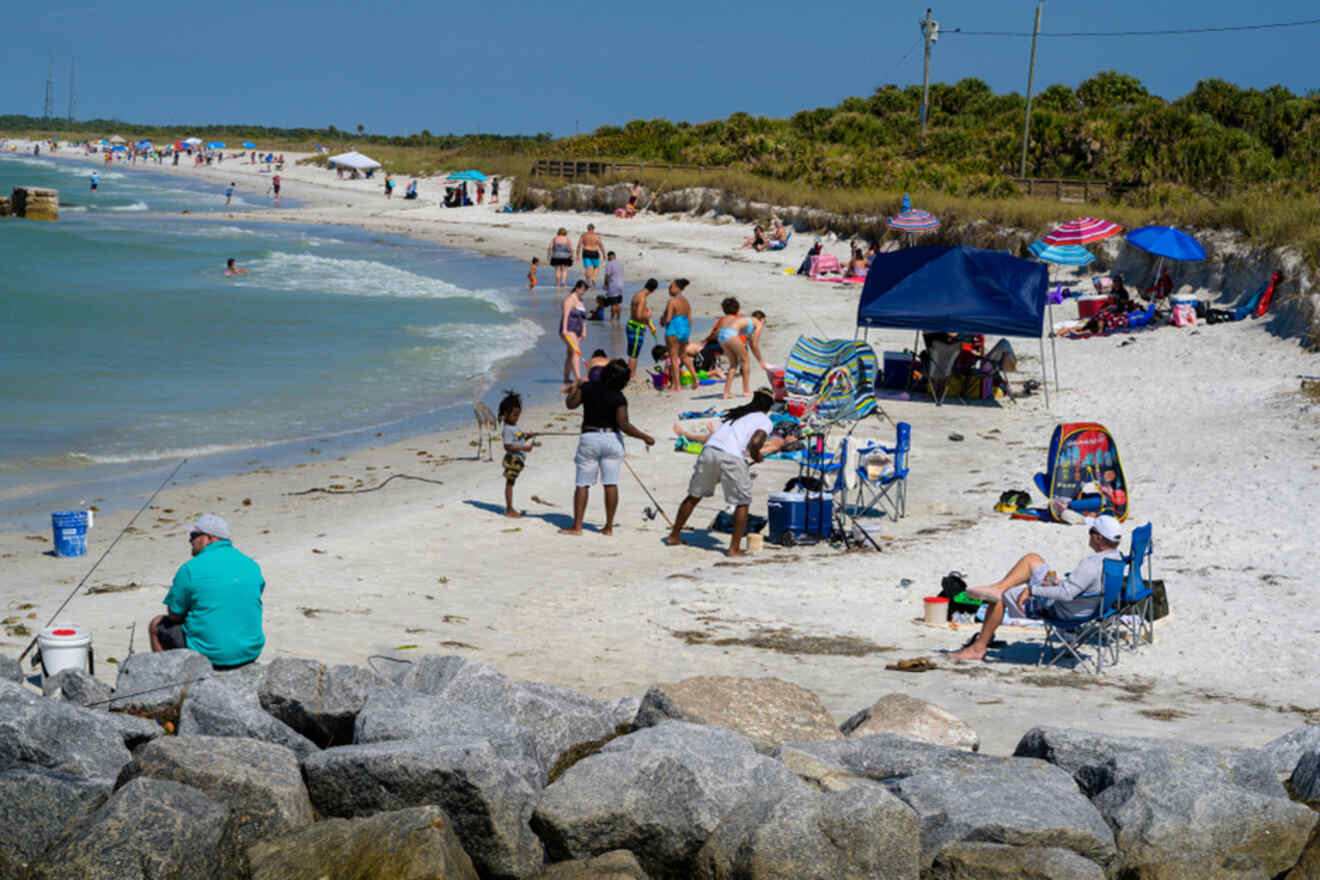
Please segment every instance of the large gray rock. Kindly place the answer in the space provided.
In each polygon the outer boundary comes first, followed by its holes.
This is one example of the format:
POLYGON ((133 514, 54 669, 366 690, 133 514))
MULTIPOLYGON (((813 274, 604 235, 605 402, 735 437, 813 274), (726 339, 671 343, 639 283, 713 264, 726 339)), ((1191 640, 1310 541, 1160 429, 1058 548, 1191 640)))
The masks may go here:
POLYGON ((827 764, 841 767, 858 776, 882 782, 931 769, 961 769, 972 770, 999 759, 945 746, 916 742, 894 734, 875 734, 867 736, 829 742, 798 743, 780 748, 771 754, 782 759, 791 754, 796 757, 807 755, 827 764))
POLYGON ((112 715, 41 697, 20 685, 0 680, 0 767, 15 763, 28 763, 80 777, 99 777, 113 779, 130 759, 121 728, 112 715))
POLYGON ((669 722, 612 740, 597 753, 577 762, 545 790, 532 821, 554 859, 585 858, 617 849, 632 850, 648 873, 656 877, 689 877, 696 854, 726 814, 744 800, 753 797, 768 798, 777 792, 811 791, 782 764, 757 753, 748 740, 728 730, 682 722, 669 722))
POLYGON ((473 864, 461 847, 448 816, 437 806, 423 806, 351 820, 332 818, 292 833, 253 844, 248 851, 252 880, 320 880, 337 877, 350 877, 356 880, 477 880, 473 864))
POLYGON ((616 731, 621 725, 628 730, 632 728, 637 714, 641 706, 642 698, 635 696, 623 696, 608 703, 611 720, 615 723, 616 731))
POLYGON ((164 730, 155 722, 149 719, 123 713, 113 712, 108 713, 108 717, 119 730, 126 748, 131 752, 140 746, 164 735, 164 730))
POLYGON ((529 771, 529 781, 535 789, 544 786, 544 776, 540 768, 536 740, 531 731, 502 717, 478 710, 468 704, 403 689, 389 688, 370 691, 354 726, 354 742, 358 744, 424 738, 440 738, 453 743, 487 741, 501 754, 529 771))
POLYGON ((112 792, 112 782, 107 779, 88 780, 30 765, 16 765, 0 772, 0 865, 10 864, 12 876, 43 853, 72 821, 99 807, 112 792))
POLYGON ((819 697, 801 686, 774 677, 754 678, 706 675, 689 678, 677 683, 663 683, 652 686, 643 697, 634 724, 640 728, 672 720, 712 725, 735 731, 748 738, 759 751, 768 752, 783 744, 841 738, 841 734, 819 697))
POLYGON ((1318 820, 1315 811, 1287 800, 1266 751, 1247 749, 1216 749, 1160 740, 1117 738, 1069 730, 1036 727, 1024 736, 1015 753, 1039 756, 1071 772, 1113 829, 1123 875, 1138 878, 1214 877, 1219 878, 1273 877, 1294 866, 1318 820))
POLYGON ((119 665, 115 688, 115 697, 110 705, 111 710, 158 715, 167 715, 178 709, 188 688, 197 681, 210 677, 213 671, 210 662, 204 655, 185 649, 153 653, 136 653, 124 659, 119 665))
POLYGON ((1105 871, 1098 865, 1066 849, 1018 847, 992 843, 959 841, 948 844, 936 856, 931 869, 925 876, 929 880, 1105 880, 1105 871))
POLYGON ((637 861, 633 854, 625 850, 615 850, 591 859, 565 861, 549 865, 528 880, 649 880, 648 876, 637 861))
POLYGON ((1294 797, 1317 809, 1320 809, 1320 750, 1305 753, 1297 764, 1289 780, 1289 786, 1294 797))
POLYGON ((1313 833, 1298 862, 1287 874, 1283 880, 1320 880, 1320 826, 1313 833))
POLYGON ((1304 754, 1310 751, 1320 751, 1320 725, 1310 725, 1294 729, 1267 743, 1262 749, 1267 755, 1276 773, 1284 779, 1288 778, 1294 771, 1298 762, 1304 754))
POLYGON ((434 737, 430 738, 337 747, 313 755, 303 762, 304 774, 314 807, 324 815, 350 818, 426 804, 440 805, 451 818, 460 840, 482 876, 521 877, 534 872, 543 863, 542 845, 528 825, 540 790, 528 782, 529 762, 509 759, 488 742, 476 742, 466 736, 454 741, 434 737))
POLYGON ((212 678, 216 681, 237 692, 245 699, 259 706, 259 691, 267 669, 267 665, 253 662, 235 669, 219 670, 213 670, 212 678))
POLYGON ((840 726, 840 730, 851 738, 883 733, 896 734, 910 740, 972 751, 978 751, 980 743, 979 735, 972 727, 939 706, 897 691, 881 697, 871 706, 856 713, 840 726))
POLYGON ((205 736, 236 737, 254 739, 290 748, 301 760, 319 750, 315 744, 261 708, 254 695, 247 696, 229 686, 228 682, 207 680, 195 684, 189 691, 182 705, 178 729, 179 736, 205 736))
POLYGON ((537 752, 543 769, 548 771, 564 752, 577 745, 606 738, 615 734, 617 724, 609 704, 561 687, 535 682, 515 680, 482 663, 467 661, 460 664, 436 662, 427 667, 429 672, 405 679, 415 690, 463 703, 487 713, 503 717, 533 732, 537 742, 537 752))
POLYGON ((373 688, 392 686, 391 683, 365 668, 348 665, 327 666, 316 661, 297 658, 277 658, 267 668, 259 689, 259 700, 262 708, 319 746, 345 745, 352 742, 354 721, 365 700, 367 692, 373 688))
POLYGON ((751 880, 865 880, 872 878, 916 880, 919 873, 919 822, 915 812, 875 782, 827 795, 795 790, 778 798, 745 800, 726 815, 698 852, 695 877, 707 880, 735 877, 751 880))
POLYGON ((407 689, 435 696, 441 695, 444 689, 460 669, 469 662, 467 658, 456 655, 444 655, 428 654, 414 661, 403 669, 403 673, 399 680, 400 685, 407 689))
POLYGON ((24 683, 24 677, 21 664, 14 658, 5 655, 0 657, 0 681, 7 681, 19 684, 24 683))
POLYGON ((52 676, 43 679, 43 696, 56 697, 76 705, 107 710, 109 705, 112 689, 80 668, 72 667, 61 671, 52 676))
POLYGON ((310 824, 315 818, 296 758, 288 748, 251 739, 198 736, 163 737, 140 748, 120 775, 120 786, 139 777, 167 780, 191 786, 229 808, 234 822, 224 844, 227 865, 242 867, 248 845, 258 840, 296 830, 310 824))
POLYGON ((191 787, 168 781, 139 778, 119 789, 98 809, 70 825, 63 836, 32 867, 29 880, 210 880, 222 876, 218 850, 229 819, 229 810, 191 787))

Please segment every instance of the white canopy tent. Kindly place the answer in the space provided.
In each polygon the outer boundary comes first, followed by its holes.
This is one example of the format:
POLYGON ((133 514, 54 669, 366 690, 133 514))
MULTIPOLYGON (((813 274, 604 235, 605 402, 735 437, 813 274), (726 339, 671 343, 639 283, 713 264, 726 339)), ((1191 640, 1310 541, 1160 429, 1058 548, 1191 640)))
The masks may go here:
POLYGON ((109 143, 114 144, 126 144, 126 139, 122 136, 118 134, 113 134, 109 139, 109 143))
POLYGON ((379 162, 356 151, 351 151, 346 153, 330 157, 327 161, 337 167, 341 167, 364 171, 382 167, 379 162))
POLYGON ((195 137, 189 137, 182 142, 185 144, 194 146, 202 144, 202 139, 195 137))

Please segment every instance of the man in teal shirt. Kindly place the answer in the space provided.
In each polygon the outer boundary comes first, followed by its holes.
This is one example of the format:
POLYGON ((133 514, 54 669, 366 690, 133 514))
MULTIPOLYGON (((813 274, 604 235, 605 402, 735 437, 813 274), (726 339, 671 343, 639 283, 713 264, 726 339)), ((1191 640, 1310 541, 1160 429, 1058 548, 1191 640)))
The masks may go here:
POLYGON ((204 514, 192 525, 189 535, 192 558, 180 567, 163 602, 169 613, 152 619, 149 630, 153 651, 187 648, 207 656, 215 668, 233 668, 257 660, 265 643, 262 627, 262 598, 265 582, 257 563, 233 547, 228 524, 218 515, 204 514))

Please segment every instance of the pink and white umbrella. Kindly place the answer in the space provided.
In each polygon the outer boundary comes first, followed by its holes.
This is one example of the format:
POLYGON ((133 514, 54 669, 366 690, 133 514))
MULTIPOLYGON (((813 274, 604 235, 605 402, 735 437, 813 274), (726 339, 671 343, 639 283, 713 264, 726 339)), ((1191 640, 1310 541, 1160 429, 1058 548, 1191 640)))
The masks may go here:
POLYGON ((1099 218, 1078 218, 1061 225, 1043 238, 1044 244, 1061 246, 1074 245, 1080 246, 1108 238, 1121 232, 1123 227, 1117 224, 1099 218))

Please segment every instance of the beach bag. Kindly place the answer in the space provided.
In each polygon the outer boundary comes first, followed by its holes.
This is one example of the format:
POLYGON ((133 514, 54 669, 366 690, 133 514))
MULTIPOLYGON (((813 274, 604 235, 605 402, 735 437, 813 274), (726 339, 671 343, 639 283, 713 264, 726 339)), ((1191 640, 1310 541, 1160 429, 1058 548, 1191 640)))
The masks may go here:
POLYGON ((1175 305, 1172 314, 1172 323, 1177 327, 1194 326, 1196 323, 1196 314, 1193 306, 1185 304, 1175 305))

